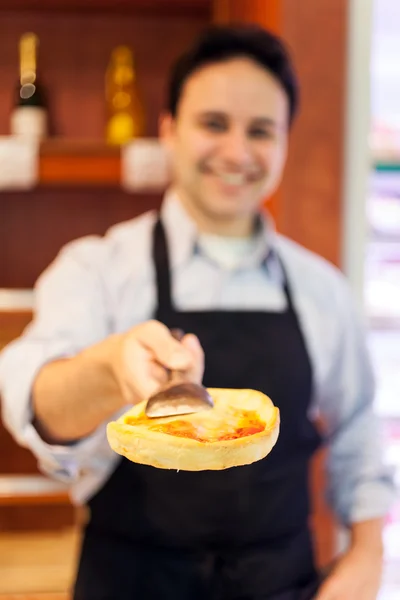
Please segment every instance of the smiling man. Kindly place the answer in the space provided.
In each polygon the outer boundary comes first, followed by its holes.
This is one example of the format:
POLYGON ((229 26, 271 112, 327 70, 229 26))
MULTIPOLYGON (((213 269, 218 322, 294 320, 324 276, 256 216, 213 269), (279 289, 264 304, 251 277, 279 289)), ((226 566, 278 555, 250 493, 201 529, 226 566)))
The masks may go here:
POLYGON ((344 278, 333 266, 275 232, 272 221, 260 208, 280 182, 286 158, 289 128, 297 110, 297 82, 290 59, 281 41, 257 26, 211 28, 176 63, 170 77, 167 110, 161 121, 161 136, 170 158, 174 178, 160 210, 113 227, 104 238, 89 237, 69 244, 37 282, 34 324, 0 356, 0 381, 4 421, 17 440, 34 452, 44 470, 71 483, 73 501, 90 505, 90 519, 85 531, 74 595, 75 600, 301 600, 315 596, 319 600, 375 600, 378 591, 382 558, 382 521, 393 497, 393 484, 383 464, 376 419, 373 414, 374 387, 365 344, 344 278), (257 389, 267 394, 281 410, 281 434, 269 457, 247 466, 219 471, 173 472, 135 464, 112 453, 105 438, 105 425, 123 410, 153 393, 175 367, 210 387, 257 389), (350 530, 350 546, 322 585, 315 567, 309 521, 308 467, 315 450, 324 442, 329 446, 329 499, 338 518, 350 530), (180 344, 169 334, 172 326, 189 332, 180 344), (312 420, 320 414, 326 426, 322 435, 312 420))

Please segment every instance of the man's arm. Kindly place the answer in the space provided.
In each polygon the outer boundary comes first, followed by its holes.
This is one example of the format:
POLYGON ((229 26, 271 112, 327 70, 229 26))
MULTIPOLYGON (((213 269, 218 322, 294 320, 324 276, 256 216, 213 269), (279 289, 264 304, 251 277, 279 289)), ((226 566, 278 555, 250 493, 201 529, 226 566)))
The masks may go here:
POLYGON ((355 311, 352 307, 352 298, 344 286, 338 293, 338 302, 335 352, 329 374, 320 393, 319 404, 327 433, 328 451, 329 500, 341 523, 348 528, 350 535, 349 549, 340 560, 318 595, 316 600, 375 600, 379 587, 383 554, 382 526, 384 518, 388 511, 395 494, 393 478, 383 459, 383 449, 378 417, 374 412, 374 382, 363 331, 355 311))
POLYGON ((377 518, 354 523, 350 526, 351 534, 351 544, 353 548, 362 548, 374 554, 378 560, 382 559, 384 550, 382 537, 384 522, 384 518, 377 518))
POLYGON ((39 372, 34 382, 32 393, 33 423, 41 438, 49 444, 60 444, 77 440, 89 435, 106 419, 119 409, 123 404, 122 396, 108 363, 108 354, 112 351, 111 346, 116 343, 114 338, 110 338, 78 354, 77 356, 48 363, 39 372))
MULTIPOLYGON (((107 281, 110 269, 108 241, 90 236, 72 243, 63 248, 55 260, 40 277, 35 286, 35 304, 33 320, 21 337, 9 344, 0 354, 0 386, 2 421, 18 443, 30 449, 37 458, 41 469, 49 475, 71 482, 76 481, 82 469, 87 473, 94 467, 97 476, 113 457, 105 438, 104 425, 112 410, 147 394, 145 387, 136 391, 123 384, 124 371, 117 364, 128 364, 126 377, 129 382, 132 375, 129 370, 137 357, 132 355, 131 344, 119 344, 128 350, 123 357, 116 349, 117 341, 133 339, 129 334, 110 337, 110 299, 107 281), (75 444, 55 443, 76 440, 75 444), (116 360, 116 356, 122 356, 121 361, 116 360)), ((162 379, 164 371, 160 365, 149 373, 150 378, 162 379)), ((133 305, 131 321, 135 322, 136 309, 133 305)), ((140 303, 137 314, 141 314, 140 303)))

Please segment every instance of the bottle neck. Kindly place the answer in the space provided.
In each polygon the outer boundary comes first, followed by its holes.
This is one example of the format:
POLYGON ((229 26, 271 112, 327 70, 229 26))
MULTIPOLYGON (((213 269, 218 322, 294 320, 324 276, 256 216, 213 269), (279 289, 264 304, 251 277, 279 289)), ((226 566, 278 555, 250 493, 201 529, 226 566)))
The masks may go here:
POLYGON ((30 85, 34 85, 37 78, 37 54, 38 38, 33 34, 26 34, 21 38, 20 45, 20 80, 21 86, 30 85))

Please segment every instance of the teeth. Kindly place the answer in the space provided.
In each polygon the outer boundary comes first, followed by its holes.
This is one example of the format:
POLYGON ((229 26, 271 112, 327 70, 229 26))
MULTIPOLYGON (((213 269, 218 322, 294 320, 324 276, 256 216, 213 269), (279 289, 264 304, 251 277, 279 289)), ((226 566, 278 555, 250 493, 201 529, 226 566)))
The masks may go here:
POLYGON ((245 182, 245 177, 243 174, 239 173, 223 173, 219 175, 223 181, 229 185, 238 185, 236 186, 243 185, 245 182))

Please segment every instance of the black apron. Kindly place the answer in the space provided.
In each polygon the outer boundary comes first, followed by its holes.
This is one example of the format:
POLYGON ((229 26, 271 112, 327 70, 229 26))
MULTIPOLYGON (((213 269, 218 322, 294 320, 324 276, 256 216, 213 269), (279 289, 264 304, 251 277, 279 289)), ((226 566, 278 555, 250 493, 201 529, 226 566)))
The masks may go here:
POLYGON ((163 470, 136 464, 123 458, 105 486, 89 501, 90 519, 85 533, 74 596, 75 600, 262 600, 271 599, 298 600, 300 592, 316 578, 309 524, 310 503, 308 480, 309 461, 320 442, 320 437, 307 416, 312 390, 312 370, 286 276, 284 286, 288 308, 283 312, 214 310, 198 312, 176 310, 172 300, 169 262, 165 232, 159 220, 155 226, 153 250, 158 296, 155 318, 171 328, 180 328, 198 336, 206 356, 204 384, 211 387, 256 389, 266 393, 281 410, 281 430, 277 444, 268 457, 251 465, 219 471, 189 472, 163 470))

